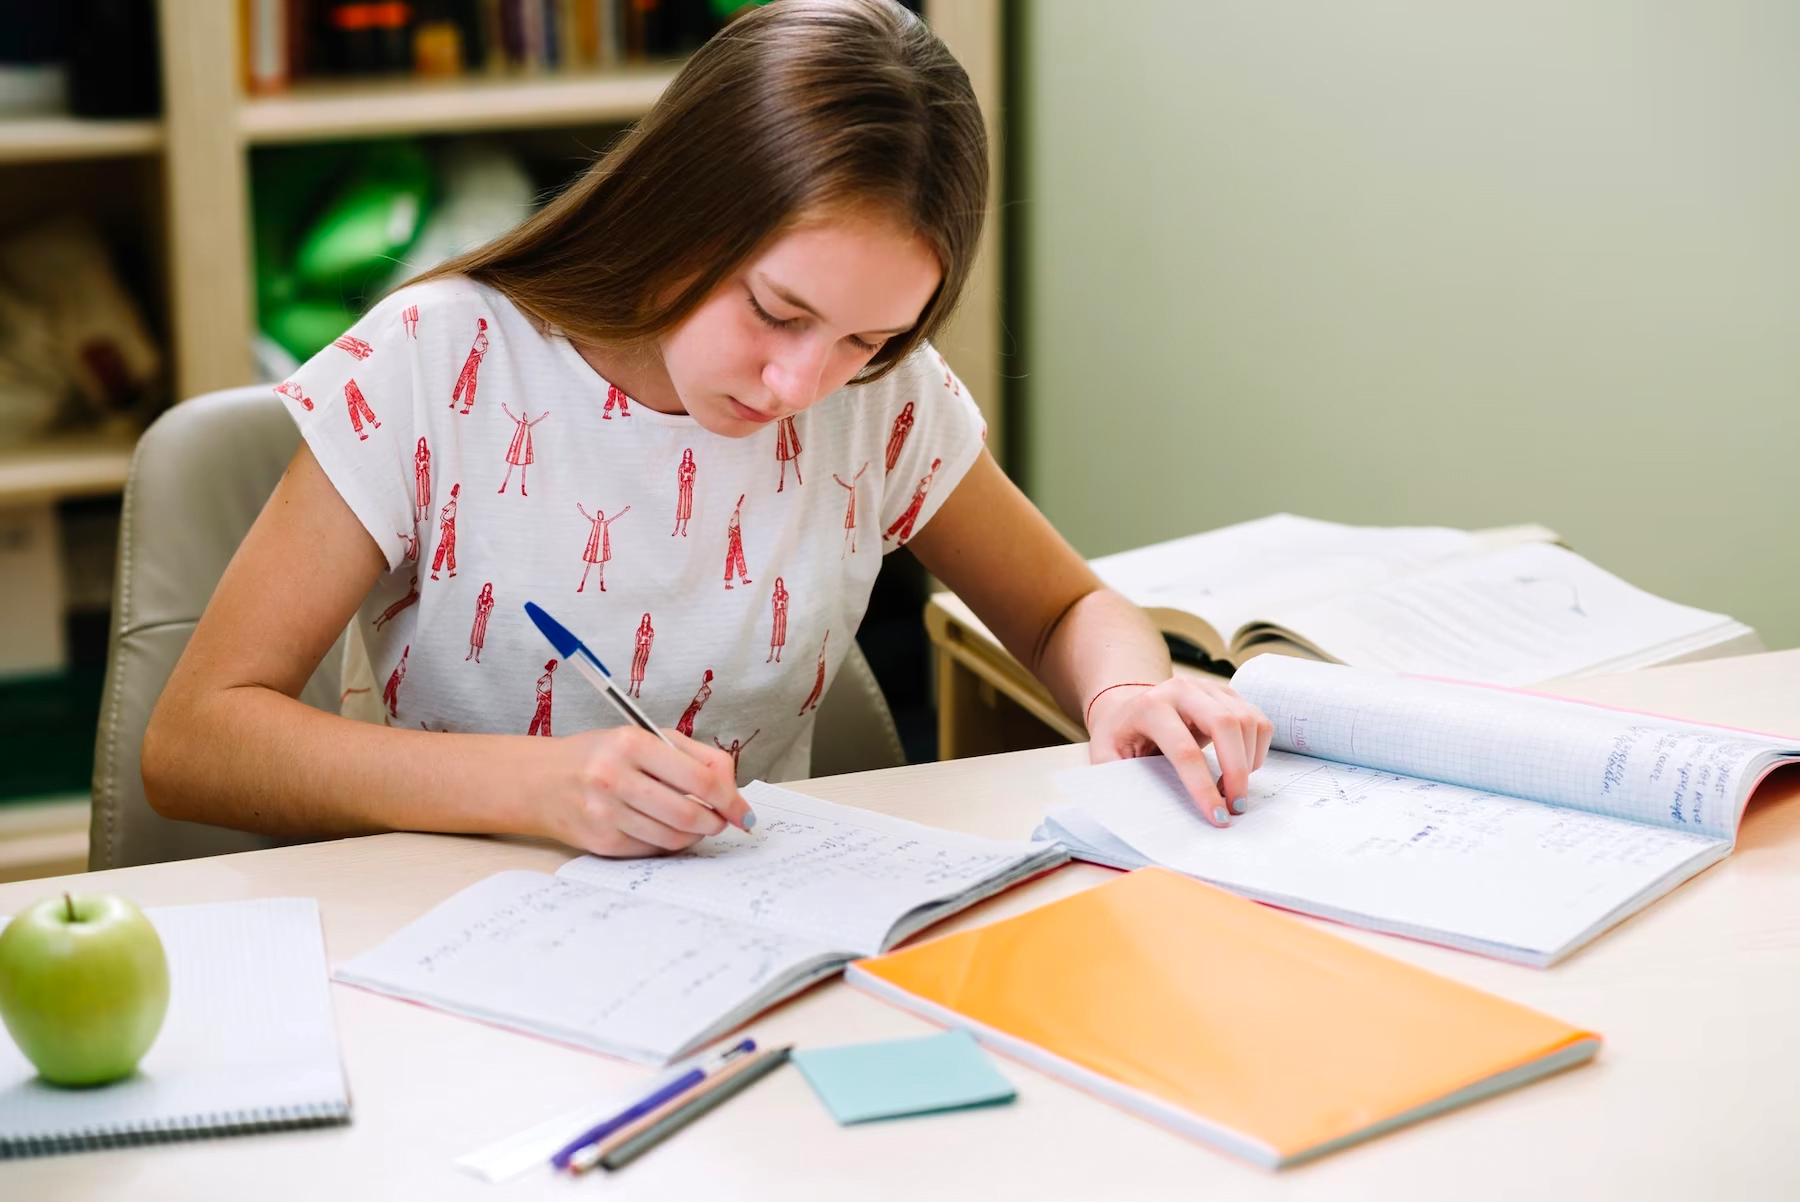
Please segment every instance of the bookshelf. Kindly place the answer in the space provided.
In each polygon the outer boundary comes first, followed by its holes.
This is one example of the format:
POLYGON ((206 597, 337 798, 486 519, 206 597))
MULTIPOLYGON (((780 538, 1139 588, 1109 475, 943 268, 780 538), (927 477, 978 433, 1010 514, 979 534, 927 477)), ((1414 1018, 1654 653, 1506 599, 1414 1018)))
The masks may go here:
POLYGON ((401 135, 460 133, 630 122, 647 111, 675 75, 674 66, 627 71, 518 79, 474 77, 442 81, 381 81, 301 85, 280 96, 247 98, 240 109, 238 127, 246 145, 260 145, 401 135))
POLYGON ((71 117, 46 117, 0 120, 0 164, 5 164, 152 154, 160 151, 163 141, 163 124, 156 120, 100 120, 71 117))
MULTIPOLYGON (((18 164, 79 165, 86 161, 135 156, 155 160, 162 195, 144 198, 162 239, 147 255, 164 277, 150 308, 168 310, 163 325, 173 366, 172 396, 182 398, 252 380, 247 336, 254 326, 247 153, 254 146, 408 135, 520 131, 629 123, 646 112, 676 73, 672 63, 591 74, 309 83, 275 96, 245 97, 239 75, 239 0, 182 0, 159 5, 165 116, 160 120, 103 121, 64 117, 0 121, 0 168, 18 164)), ((940 346, 983 404, 995 450, 1005 446, 1000 424, 998 221, 992 220, 964 302, 940 346)), ((28 495, 39 500, 120 488, 130 448, 58 443, 23 452, 0 450, 0 505, 28 495)), ((989 121, 998 196, 1002 0, 935 0, 926 4, 926 16, 967 67, 989 121)))

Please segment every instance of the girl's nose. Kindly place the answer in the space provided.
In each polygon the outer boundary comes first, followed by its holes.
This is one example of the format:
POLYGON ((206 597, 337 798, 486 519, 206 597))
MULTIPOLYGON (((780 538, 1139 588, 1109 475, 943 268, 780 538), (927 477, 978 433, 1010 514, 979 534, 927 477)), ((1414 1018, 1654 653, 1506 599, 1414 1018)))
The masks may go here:
POLYGON ((818 401, 820 384, 830 347, 821 339, 795 339, 783 352, 771 358, 764 368, 763 381, 783 410, 791 413, 803 410, 818 401))

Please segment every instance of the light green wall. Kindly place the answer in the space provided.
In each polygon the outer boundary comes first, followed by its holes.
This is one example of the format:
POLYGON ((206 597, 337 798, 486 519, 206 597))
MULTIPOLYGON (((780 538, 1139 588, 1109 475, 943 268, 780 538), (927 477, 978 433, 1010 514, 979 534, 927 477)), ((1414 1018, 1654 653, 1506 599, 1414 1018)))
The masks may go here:
POLYGON ((1013 187, 1024 252, 1015 299, 1027 374, 1019 393, 1024 481, 1045 512, 1088 555, 1282 510, 1356 523, 1549 524, 1598 564, 1653 592, 1750 621, 1772 648, 1800 644, 1800 5, 1782 0, 1379 2, 1375 0, 1019 0, 1021 169, 1013 187))

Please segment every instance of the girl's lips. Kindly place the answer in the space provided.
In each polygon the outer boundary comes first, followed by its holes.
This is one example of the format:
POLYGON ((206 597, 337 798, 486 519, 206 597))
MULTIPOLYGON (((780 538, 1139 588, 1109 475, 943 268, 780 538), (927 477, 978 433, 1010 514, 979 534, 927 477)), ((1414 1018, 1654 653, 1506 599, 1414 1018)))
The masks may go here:
POLYGON ((733 397, 727 397, 728 402, 732 408, 734 415, 743 420, 758 424, 765 424, 775 419, 773 415, 763 413, 744 405, 733 397))

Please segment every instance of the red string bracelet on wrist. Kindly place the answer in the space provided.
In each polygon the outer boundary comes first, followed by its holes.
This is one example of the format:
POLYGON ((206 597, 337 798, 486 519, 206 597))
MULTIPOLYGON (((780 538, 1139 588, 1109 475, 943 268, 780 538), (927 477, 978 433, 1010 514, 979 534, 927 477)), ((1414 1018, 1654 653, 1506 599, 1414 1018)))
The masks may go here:
POLYGON ((1095 694, 1090 700, 1084 713, 1084 728, 1088 727, 1093 705, 1104 695, 1111 690, 1123 687, 1139 687, 1154 688, 1155 684, 1151 682, 1120 682, 1105 687, 1095 694))

